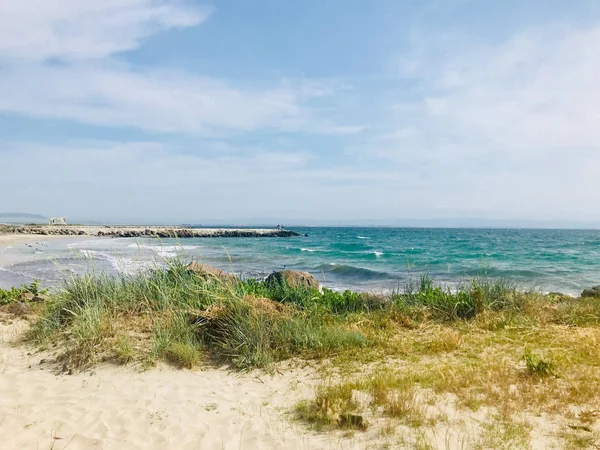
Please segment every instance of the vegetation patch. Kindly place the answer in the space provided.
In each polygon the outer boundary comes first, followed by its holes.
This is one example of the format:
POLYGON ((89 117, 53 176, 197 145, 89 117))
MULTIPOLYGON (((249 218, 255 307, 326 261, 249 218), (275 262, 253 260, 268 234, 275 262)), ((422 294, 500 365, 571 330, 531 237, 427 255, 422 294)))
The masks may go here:
POLYGON ((189 369, 205 364, 227 364, 237 369, 276 368, 276 363, 290 358, 320 361, 316 366, 325 381, 294 408, 296 417, 319 428, 342 429, 352 433, 383 427, 386 436, 393 436, 397 428, 413 430, 411 446, 437 448, 439 443, 428 443, 429 430, 453 422, 453 411, 484 414, 476 439, 468 441, 472 448, 528 448, 531 431, 530 423, 522 415, 557 417, 565 431, 556 438, 572 447, 589 442, 599 433, 594 415, 600 400, 600 300, 519 291, 516 286, 503 280, 474 279, 452 290, 423 275, 402 289, 386 295, 333 291, 304 285, 292 286, 274 276, 269 283, 232 277, 208 277, 194 272, 178 261, 172 261, 168 270, 159 269, 131 276, 88 275, 68 279, 61 290, 44 303, 44 310, 29 331, 28 340, 44 347, 56 345, 61 363, 70 370, 84 369, 104 360, 150 367, 159 361, 189 369), (589 412, 590 423, 568 423, 575 409, 589 412))
POLYGON ((48 290, 46 289, 40 289, 39 281, 36 278, 29 286, 23 285, 19 288, 13 287, 10 289, 4 289, 0 288, 0 306, 19 301, 27 302, 38 296, 47 294, 48 290))

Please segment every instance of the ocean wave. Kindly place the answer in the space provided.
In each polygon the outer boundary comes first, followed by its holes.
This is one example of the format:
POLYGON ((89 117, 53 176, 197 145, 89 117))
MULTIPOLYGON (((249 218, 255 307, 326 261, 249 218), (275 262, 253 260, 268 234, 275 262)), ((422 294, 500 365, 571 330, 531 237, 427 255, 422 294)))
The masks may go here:
POLYGON ((333 274, 333 275, 347 278, 366 281, 369 280, 378 280, 391 279, 395 278, 394 275, 386 272, 381 272, 365 268, 350 265, 333 263, 326 264, 321 264, 316 267, 315 271, 333 274))
POLYGON ((330 244, 330 248, 343 251, 350 252, 358 252, 371 249, 371 248, 368 244, 358 243, 353 243, 338 242, 330 244))
POLYGON ((291 252, 305 252, 312 253, 319 252, 323 252, 323 250, 310 248, 305 248, 291 247, 289 246, 285 248, 291 252))
POLYGON ((190 246, 178 245, 174 246, 156 245, 131 244, 126 247, 133 249, 150 250, 154 252, 160 256, 169 258, 174 257, 185 254, 188 252, 196 250, 201 247, 197 246, 190 246))
POLYGON ((361 236, 357 236, 358 239, 368 240, 372 239, 369 237, 361 236))
POLYGON ((364 251, 360 252, 357 254, 353 255, 354 258, 358 258, 371 259, 376 258, 374 259, 380 258, 386 255, 387 254, 382 251, 378 250, 367 250, 369 251, 364 251))
POLYGON ((103 260, 109 263, 116 272, 126 275, 135 275, 150 269, 156 268, 159 264, 157 261, 147 260, 142 260, 109 253, 101 251, 93 250, 80 250, 81 255, 85 258, 92 260, 97 260, 95 259, 103 260))
POLYGON ((84 241, 82 241, 70 243, 66 245, 67 248, 72 249, 78 249, 83 247, 88 246, 97 242, 98 241, 86 240, 84 241))

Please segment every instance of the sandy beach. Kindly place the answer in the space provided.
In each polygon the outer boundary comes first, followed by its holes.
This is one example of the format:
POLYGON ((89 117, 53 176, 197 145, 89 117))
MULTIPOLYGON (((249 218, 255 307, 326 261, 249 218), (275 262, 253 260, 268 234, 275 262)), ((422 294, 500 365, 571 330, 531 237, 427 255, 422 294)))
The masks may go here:
MULTIPOLYGON (((150 370, 142 371, 134 366, 118 366, 104 363, 89 371, 71 374, 59 373, 50 353, 37 352, 21 343, 19 338, 29 325, 25 320, 17 319, 0 312, 0 434, 3 450, 44 448, 78 450, 100 448, 108 450, 135 449, 321 449, 438 448, 442 449, 481 448, 479 435, 493 410, 481 408, 476 412, 465 413, 454 406, 455 397, 439 398, 435 407, 428 401, 429 407, 442 413, 448 422, 426 425, 417 434, 408 427, 379 420, 365 431, 317 431, 294 418, 293 407, 298 401, 313 395, 315 386, 322 378, 315 365, 279 365, 272 375, 259 370, 248 373, 232 372, 224 368, 207 367, 194 370, 179 370, 162 364, 150 370), (428 442, 428 447, 416 447, 415 442, 428 442)), ((556 430, 565 426, 563 421, 552 416, 523 414, 532 428, 528 449, 556 448, 556 430)))
POLYGON ((135 449, 308 449, 365 448, 372 435, 366 434, 345 440, 338 434, 317 434, 290 419, 288 410, 304 395, 309 395, 316 378, 308 371, 289 371, 272 377, 263 373, 242 374, 229 372, 225 369, 178 370, 165 366, 142 372, 130 367, 102 365, 89 372, 55 375, 51 365, 39 361, 51 357, 43 353, 32 353, 15 342, 27 326, 27 321, 16 320, 0 323, 0 433, 3 449, 53 448, 69 450, 99 448, 108 450, 135 449))
POLYGON ((44 236, 23 234, 0 234, 0 247, 5 246, 12 246, 32 242, 36 242, 69 238, 74 238, 71 236, 49 235, 44 236))

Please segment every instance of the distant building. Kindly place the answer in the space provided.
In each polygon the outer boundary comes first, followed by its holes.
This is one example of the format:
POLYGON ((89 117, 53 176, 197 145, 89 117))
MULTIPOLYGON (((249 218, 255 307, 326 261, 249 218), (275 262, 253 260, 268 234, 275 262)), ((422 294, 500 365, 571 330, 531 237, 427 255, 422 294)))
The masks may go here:
POLYGON ((60 217, 58 218, 51 218, 49 222, 50 225, 67 225, 66 218, 64 217, 60 217))

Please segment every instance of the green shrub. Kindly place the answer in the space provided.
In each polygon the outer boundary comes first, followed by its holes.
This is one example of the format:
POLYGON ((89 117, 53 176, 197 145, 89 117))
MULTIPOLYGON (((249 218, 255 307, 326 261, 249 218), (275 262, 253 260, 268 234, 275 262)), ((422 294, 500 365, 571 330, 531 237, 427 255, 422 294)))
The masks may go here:
POLYGON ((363 312, 381 308, 386 302, 381 298, 364 293, 353 292, 349 290, 342 292, 334 291, 323 287, 322 291, 312 288, 293 288, 284 283, 273 281, 268 284, 266 282, 249 279, 238 284, 238 292, 242 295, 254 295, 258 297, 264 297, 282 303, 290 303, 304 309, 323 309, 335 314, 363 312))
POLYGON ((457 290, 453 292, 449 287, 443 287, 435 284, 434 280, 427 274, 422 274, 417 281, 409 281, 403 293, 397 292, 391 295, 393 303, 401 309, 419 307, 428 309, 433 316, 445 320, 468 320, 487 310, 499 310, 519 307, 517 300, 517 287, 504 279, 489 279, 485 278, 473 279, 469 283, 459 286, 457 290))
POLYGON ((532 375, 536 375, 542 377, 551 376, 555 374, 555 364, 552 360, 544 359, 538 355, 533 352, 530 348, 526 348, 523 357, 525 361, 528 372, 532 375))
POLYGON ((40 289, 39 281, 35 278, 32 283, 28 286, 23 284, 20 288, 13 287, 9 289, 0 289, 0 305, 8 304, 18 300, 22 294, 29 293, 35 295, 42 295, 47 293, 49 291, 46 289, 40 289))

